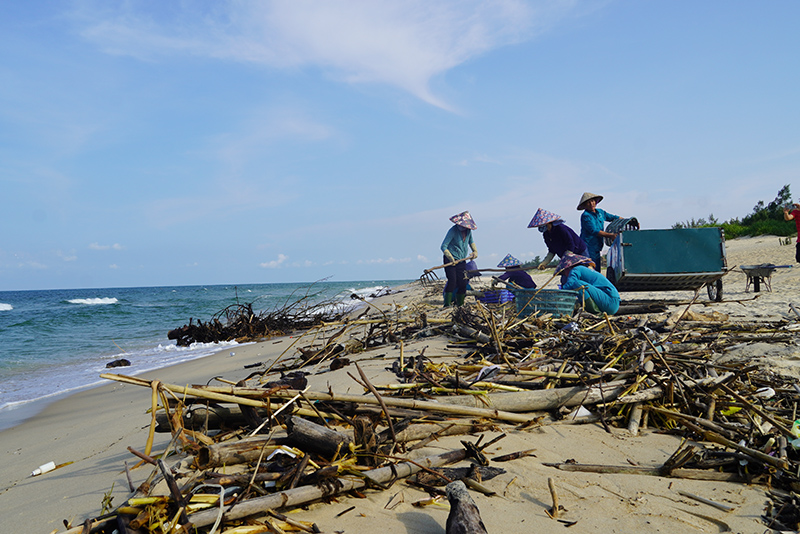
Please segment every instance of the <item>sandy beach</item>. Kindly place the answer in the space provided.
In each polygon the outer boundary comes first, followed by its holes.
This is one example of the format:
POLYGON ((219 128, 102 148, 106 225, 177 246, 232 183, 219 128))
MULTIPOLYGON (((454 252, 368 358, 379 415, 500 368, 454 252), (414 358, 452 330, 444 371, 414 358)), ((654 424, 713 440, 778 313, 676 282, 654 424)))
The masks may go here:
MULTIPOLYGON (((624 428, 613 428, 609 434, 600 424, 560 424, 524 430, 499 423, 486 433, 486 441, 506 432, 506 437, 488 450, 495 455, 535 448, 534 456, 502 464, 506 472, 485 483, 498 494, 492 497, 472 492, 488 532, 562 532, 567 526, 545 514, 552 502, 547 480, 552 477, 559 492, 563 520, 576 523, 571 530, 583 532, 767 532, 761 518, 767 499, 764 486, 631 475, 564 472, 545 465, 573 460, 583 464, 659 466, 677 449, 681 438, 644 429, 634 437, 624 428), (681 490, 733 507, 729 513, 685 497, 681 490)), ((112 497, 111 507, 120 506, 130 494, 124 464, 132 467, 139 461, 126 448, 144 450, 150 419, 150 389, 111 382, 104 386, 80 392, 55 402, 31 419, 0 434, 0 507, 3 519, 0 531, 12 533, 44 533, 65 531, 64 520, 74 526, 101 513, 103 500, 112 497), (32 469, 51 461, 67 465, 38 477, 30 477, 32 469)), ((734 267, 759 264, 794 265, 795 244, 783 245, 776 236, 732 239, 726 243, 729 272, 724 278, 724 302, 711 303, 703 293, 690 308, 698 313, 719 312, 734 321, 800 320, 790 308, 800 289, 800 268, 777 268, 771 280, 772 291, 745 292, 746 276, 734 267)), ((315 503, 291 516, 296 519, 315 522, 323 532, 363 533, 380 525, 384 533, 444 534, 449 507, 447 503, 419 508, 409 504, 428 495, 421 491, 398 483, 387 491, 367 490, 364 500, 347 495, 331 503, 315 503), (390 497, 402 491, 404 501, 391 510, 384 508, 390 497), (353 510, 341 516, 336 515, 355 505, 353 510)), ((139 376, 177 385, 209 383, 214 376, 237 382, 252 373, 248 366, 294 353, 296 339, 287 337, 229 348, 211 356, 139 376)), ((759 363, 785 376, 800 377, 800 347, 793 343, 744 344, 718 357, 759 363)), ((400 347, 391 344, 352 356, 374 384, 386 384, 397 380, 386 368, 399 355, 400 347)), ((310 390, 362 395, 364 389, 347 374, 353 367, 309 375, 310 390)), ((372 301, 375 309, 391 310, 411 306, 442 306, 416 283, 400 292, 372 301)), ((448 346, 448 338, 440 336, 407 341, 403 349, 408 355, 425 349, 426 356, 442 361, 463 356, 463 351, 448 346)), ((653 299, 672 304, 666 315, 683 311, 694 294, 687 292, 625 293, 622 299, 653 299)), ((458 449, 464 436, 452 436, 441 439, 419 452, 418 457, 458 449)), ((134 487, 145 480, 152 468, 142 467, 131 471, 134 487)), ((170 434, 156 434, 153 452, 163 451, 170 439, 170 434)), ((546 272, 532 274, 540 285, 552 276, 546 272)))

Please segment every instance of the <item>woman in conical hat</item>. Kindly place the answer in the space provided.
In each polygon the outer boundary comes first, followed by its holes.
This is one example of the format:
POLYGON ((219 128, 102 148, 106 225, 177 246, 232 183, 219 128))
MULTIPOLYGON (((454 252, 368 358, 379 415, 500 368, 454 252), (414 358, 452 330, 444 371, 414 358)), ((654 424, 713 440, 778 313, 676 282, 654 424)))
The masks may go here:
POLYGON ((591 268, 596 266, 590 258, 566 252, 556 268, 556 274, 561 274, 561 289, 581 291, 585 308, 592 313, 603 312, 611 315, 618 311, 620 304, 620 295, 615 286, 604 276, 591 268))
POLYGON ((585 210, 581 217, 581 230, 580 237, 584 240, 587 245, 588 256, 592 259, 598 270, 601 266, 601 252, 604 244, 603 237, 615 238, 616 234, 604 231, 604 223, 608 221, 619 219, 619 216, 607 212, 597 207, 598 203, 603 200, 603 196, 587 192, 584 192, 577 207, 578 210, 585 210))
POLYGON ((503 280, 507 280, 522 288, 529 289, 534 289, 537 287, 535 283, 528 273, 522 268, 519 260, 510 254, 509 254, 496 266, 499 268, 505 268, 506 272, 500 275, 498 279, 503 280))
POLYGON ((528 228, 536 227, 542 232, 545 243, 548 249, 548 253, 544 260, 539 264, 538 269, 543 270, 548 266, 550 262, 556 255, 560 258, 568 251, 581 255, 587 255, 587 248, 586 244, 571 228, 566 225, 561 217, 556 214, 543 209, 539 208, 530 222, 528 228))
POLYGON ((447 233, 441 245, 444 263, 449 264, 445 269, 447 280, 444 292, 444 302, 445 308, 453 303, 453 295, 455 292, 455 302, 458 306, 463 305, 466 296, 467 284, 466 262, 477 258, 477 249, 472 236, 472 231, 478 228, 469 212, 465 211, 451 217, 450 221, 454 223, 447 233))

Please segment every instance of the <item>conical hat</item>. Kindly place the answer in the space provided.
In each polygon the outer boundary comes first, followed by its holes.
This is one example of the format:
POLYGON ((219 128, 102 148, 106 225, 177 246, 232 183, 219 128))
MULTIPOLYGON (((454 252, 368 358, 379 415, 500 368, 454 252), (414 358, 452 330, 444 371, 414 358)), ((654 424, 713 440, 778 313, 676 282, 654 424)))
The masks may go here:
POLYGON ((473 230, 477 229, 477 225, 476 225, 474 220, 468 211, 463 212, 458 214, 451 217, 450 221, 457 225, 468 229, 473 230))
POLYGON ((561 220, 560 216, 556 214, 543 209, 539 208, 530 222, 527 228, 539 227, 543 226, 549 223, 561 220))
POLYGON ((594 262, 590 258, 575 254, 567 250, 559 262, 555 270, 555 274, 559 274, 577 265, 582 264, 590 265, 595 268, 594 262))
POLYGON ((519 266, 521 262, 516 258, 511 255, 512 254, 507 254, 503 259, 496 267, 503 268, 519 266))
POLYGON ((589 200, 596 199, 597 203, 603 200, 604 196, 586 192, 584 192, 577 207, 578 211, 584 209, 583 205, 589 200))

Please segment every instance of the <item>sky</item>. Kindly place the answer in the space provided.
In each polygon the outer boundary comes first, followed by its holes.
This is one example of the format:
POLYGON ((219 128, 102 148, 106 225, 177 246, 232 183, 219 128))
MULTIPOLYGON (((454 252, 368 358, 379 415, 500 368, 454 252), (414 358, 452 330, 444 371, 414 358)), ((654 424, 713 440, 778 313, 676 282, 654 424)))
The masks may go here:
POLYGON ((415 279, 442 260, 440 246, 453 215, 469 209, 477 224, 478 267, 493 268, 508 253, 524 261, 547 254, 541 234, 526 226, 539 207, 559 214, 576 232, 580 229, 578 201, 585 190, 605 197, 599 207, 621 216, 637 216, 643 228, 669 228, 677 222, 713 216, 721 221, 748 215, 759 200, 770 202, 787 183, 800 195, 800 31, 800 2, 720 0, 483 0, 208 0, 33 0, 0 4, 0 290, 415 279))

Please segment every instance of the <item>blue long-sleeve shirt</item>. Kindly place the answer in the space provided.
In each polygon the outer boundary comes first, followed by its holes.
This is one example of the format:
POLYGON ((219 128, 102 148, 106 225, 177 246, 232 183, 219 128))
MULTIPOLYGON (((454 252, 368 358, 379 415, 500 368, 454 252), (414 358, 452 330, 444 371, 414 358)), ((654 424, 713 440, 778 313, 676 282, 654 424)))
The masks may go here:
POLYGON ((580 236, 586 243, 590 257, 599 254, 603 247, 603 238, 597 234, 600 231, 604 231, 604 222, 619 219, 619 216, 607 212, 597 207, 595 213, 585 210, 581 216, 581 231, 580 236))
POLYGON ((577 265, 561 276, 561 285, 562 289, 573 290, 580 290, 594 302, 601 311, 612 315, 618 311, 620 304, 620 296, 618 291, 614 285, 603 275, 583 265, 577 265))
POLYGON ((579 255, 587 256, 587 243, 569 227, 565 224, 561 223, 554 223, 551 229, 543 233, 544 240, 549 252, 561 258, 567 250, 579 255))
POLYGON ((455 260, 463 259, 467 257, 472 253, 470 245, 474 243, 471 230, 466 230, 466 236, 462 236, 462 227, 454 224, 447 233, 440 247, 442 251, 449 250, 455 260))
POLYGON ((508 280, 522 288, 530 289, 534 289, 537 287, 531 276, 523 269, 520 268, 516 269, 510 269, 503 273, 498 278, 502 280, 508 280))

